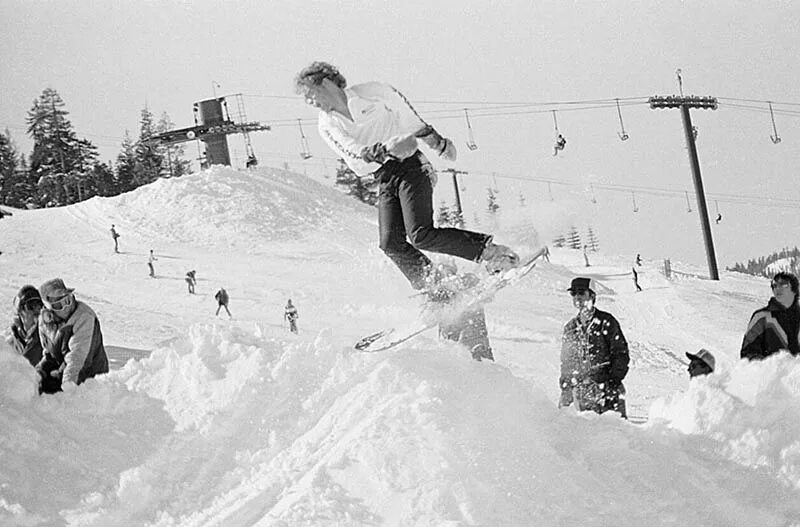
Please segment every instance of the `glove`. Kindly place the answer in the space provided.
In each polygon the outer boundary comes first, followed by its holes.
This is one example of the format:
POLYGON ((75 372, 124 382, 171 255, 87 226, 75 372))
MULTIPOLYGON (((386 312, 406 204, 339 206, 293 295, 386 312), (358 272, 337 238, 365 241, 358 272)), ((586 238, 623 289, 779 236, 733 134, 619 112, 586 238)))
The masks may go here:
POLYGON ((439 154, 444 160, 452 162, 456 160, 457 156, 457 151, 455 146, 453 142, 449 139, 443 138, 444 145, 440 147, 439 154))
POLYGON ((416 137, 412 134, 407 134, 405 135, 394 136, 384 143, 385 149, 389 155, 398 159, 400 161, 412 156, 416 152, 418 147, 416 137))
POLYGON ((360 156, 364 161, 369 163, 374 162, 380 164, 382 164, 392 157, 387 150, 385 145, 379 142, 372 145, 364 147, 360 152, 360 156))

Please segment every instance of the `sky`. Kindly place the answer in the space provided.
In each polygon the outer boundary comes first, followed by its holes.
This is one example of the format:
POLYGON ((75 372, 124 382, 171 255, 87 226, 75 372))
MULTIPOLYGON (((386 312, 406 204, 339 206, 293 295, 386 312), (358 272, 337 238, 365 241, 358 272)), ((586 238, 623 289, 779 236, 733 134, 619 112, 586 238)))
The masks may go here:
MULTIPOLYGON (((634 291, 625 254, 591 253, 587 269, 581 251, 558 249, 521 282, 498 293, 485 310, 495 362, 474 362, 468 351, 429 332, 390 352, 369 354, 353 351, 353 343, 364 334, 414 320, 420 307, 402 276, 367 238, 377 232, 374 210, 302 174, 260 168, 249 172, 218 168, 179 179, 161 180, 126 194, 53 209, 18 211, 0 221, 0 318, 11 320, 11 298, 24 282, 37 285, 57 275, 97 312, 113 370, 66 393, 37 397, 33 369, 0 337, 0 523, 5 526, 101 527, 280 526, 608 526, 798 527, 800 517, 800 363, 788 355, 753 364, 738 361, 738 347, 751 312, 769 298, 768 280, 726 272, 718 282, 683 274, 667 281, 656 263, 646 260, 640 270, 641 294, 634 291), (598 305, 618 317, 631 351, 631 369, 625 380, 630 420, 557 408, 561 329, 574 312, 566 287, 576 273, 597 279, 598 305), (688 381, 684 351, 712 350, 719 364, 714 376, 688 381), (290 334, 282 312, 288 297, 299 308, 299 334, 290 334), (217 288, 227 288, 233 318, 214 315, 217 288), (182 277, 188 269, 197 269, 197 295, 189 295, 182 277), (115 255, 109 229, 112 222, 120 234, 120 253, 115 255), (154 280, 148 276, 147 259, 151 247, 156 255, 154 280)), ((491 230, 530 254, 537 246, 526 217, 500 211, 491 230)), ((478 272, 474 264, 460 263, 461 271, 478 272)))
MULTIPOLYGON (((437 167, 464 170, 460 184, 467 219, 486 207, 487 187, 497 188, 501 205, 546 200, 533 214, 562 213, 555 231, 592 226, 603 244, 617 253, 705 265, 707 260, 680 116, 676 110, 650 110, 646 97, 679 93, 676 71, 680 67, 684 93, 719 97, 719 110, 694 110, 691 117, 698 130, 698 150, 718 263, 722 268, 795 245, 800 234, 800 195, 794 171, 800 160, 798 71, 800 7, 790 2, 505 2, 501 5, 470 1, 419 2, 132 2, 53 2, 1 0, 0 35, 10 52, 0 57, 0 127, 7 128, 22 150, 30 152, 24 117, 34 101, 47 86, 60 92, 76 131, 100 148, 101 159, 115 160, 126 129, 137 135, 140 110, 146 106, 157 116, 166 111, 179 128, 192 125, 192 103, 210 97, 242 93, 248 119, 272 125, 272 131, 252 134, 253 148, 262 165, 285 167, 330 181, 337 161, 315 133, 315 112, 292 92, 295 73, 315 59, 336 63, 351 84, 374 80, 391 83, 405 93, 425 118, 457 143, 461 155, 453 166, 435 159, 437 167), (554 112, 568 148, 553 157, 554 112), (782 142, 772 144, 773 125, 766 101, 774 101, 775 125, 782 142), (313 157, 303 162, 299 118, 313 157), (466 107, 476 151, 467 150, 466 107), (614 100, 621 100, 622 125, 614 100), (631 138, 619 141, 622 126, 631 138)), ((243 166, 246 151, 240 136, 229 139, 234 165, 243 166)), ((437 189, 437 202, 454 203, 452 185, 444 184, 437 189)), ((196 158, 197 146, 187 143, 186 157, 196 158)))

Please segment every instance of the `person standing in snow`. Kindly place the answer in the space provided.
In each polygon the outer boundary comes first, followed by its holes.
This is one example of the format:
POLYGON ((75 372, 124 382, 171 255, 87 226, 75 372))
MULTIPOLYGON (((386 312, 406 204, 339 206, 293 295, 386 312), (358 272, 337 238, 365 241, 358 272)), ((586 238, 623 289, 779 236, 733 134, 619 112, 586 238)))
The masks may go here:
POLYGON ((686 352, 686 355, 690 362, 688 366, 688 372, 691 378, 707 375, 713 373, 715 366, 715 357, 707 349, 703 348, 694 354, 686 352))
POLYGON ((577 315, 566 323, 563 330, 561 354, 561 374, 559 382, 561 391, 559 407, 570 406, 574 401, 579 411, 594 411, 600 414, 612 409, 626 419, 625 390, 623 381, 628 371, 629 359, 628 345, 618 322, 614 316, 595 307, 596 295, 593 280, 582 277, 573 278, 569 289, 574 305, 578 310, 577 315))
POLYGON ((155 278, 153 262, 158 260, 155 256, 152 249, 150 249, 149 257, 148 259, 149 275, 151 278, 155 278))
POLYGON ((66 287, 62 279, 56 278, 47 281, 40 286, 39 291, 44 307, 40 315, 39 334, 44 351, 43 358, 36 367, 42 377, 42 391, 49 393, 59 390, 68 385, 79 385, 87 379, 109 372, 108 358, 104 346, 100 323, 94 311, 85 303, 75 299, 74 290, 66 287))
POLYGON ((295 89, 310 104, 319 109, 318 128, 321 137, 359 177, 373 176, 379 182, 379 200, 378 204, 380 247, 417 290, 430 286, 431 262, 420 250, 443 253, 485 264, 490 271, 495 272, 515 266, 519 261, 517 254, 507 247, 493 243, 493 236, 454 228, 435 228, 433 221, 433 186, 436 175, 432 165, 418 147, 419 140, 446 161, 456 161, 456 149, 452 141, 442 136, 420 117, 403 94, 390 85, 377 82, 348 86, 344 76, 333 66, 325 62, 314 62, 299 73, 295 80, 295 89))
POLYGON ((766 306, 755 311, 752 315, 743 339, 741 350, 741 359, 763 359, 775 353, 786 351, 796 356, 800 353, 800 305, 798 305, 798 279, 794 274, 786 272, 779 272, 771 279, 771 287, 773 295, 766 306))
POLYGON ((38 319, 43 306, 40 294, 34 285, 24 285, 14 298, 14 307, 16 312, 13 318, 11 326, 11 343, 19 354, 26 358, 34 368, 42 358, 42 347, 38 330, 38 319))
POLYGON ((214 296, 218 303, 218 306, 216 311, 215 316, 219 315, 220 308, 224 308, 230 318, 233 318, 228 308, 229 299, 229 295, 225 289, 221 287, 214 296))
MULTIPOLYGON (((642 289, 639 284, 638 277, 638 273, 636 269, 636 263, 632 268, 632 275, 634 284, 637 292, 641 292, 643 290, 642 289)), ((640 262, 640 261, 637 254, 637 262, 640 262)), ((638 266, 642 264, 638 263, 638 266)))
POLYGON ((296 308, 292 303, 292 299, 288 299, 286 307, 285 305, 284 319, 289 322, 289 328, 292 333, 298 333, 297 322, 299 316, 298 312, 296 308))
POLYGON ((187 284, 189 294, 195 294, 196 278, 196 270, 191 270, 186 273, 186 277, 185 280, 187 284))
POLYGON ((120 236, 115 229, 115 225, 113 223, 110 230, 114 243, 114 251, 115 253, 119 253, 118 246, 118 239, 120 236))

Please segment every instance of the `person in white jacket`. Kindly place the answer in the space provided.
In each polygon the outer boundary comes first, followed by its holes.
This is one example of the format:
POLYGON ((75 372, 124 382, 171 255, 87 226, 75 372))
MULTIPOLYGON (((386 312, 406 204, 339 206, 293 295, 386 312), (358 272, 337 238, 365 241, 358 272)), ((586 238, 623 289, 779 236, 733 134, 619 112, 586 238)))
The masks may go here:
POLYGON ((335 67, 325 62, 314 62, 299 73, 295 80, 295 89, 310 104, 319 109, 318 130, 323 139, 359 177, 373 176, 379 183, 379 219, 380 247, 393 261, 417 290, 431 286, 431 261, 420 250, 442 253, 485 264, 491 273, 514 267, 519 261, 517 254, 507 247, 493 243, 493 235, 452 228, 435 228, 433 221, 433 188, 435 172, 427 158, 418 148, 419 140, 444 160, 455 161, 457 153, 453 142, 441 135, 421 118, 403 94, 388 84, 373 82, 348 86, 344 77, 335 67))

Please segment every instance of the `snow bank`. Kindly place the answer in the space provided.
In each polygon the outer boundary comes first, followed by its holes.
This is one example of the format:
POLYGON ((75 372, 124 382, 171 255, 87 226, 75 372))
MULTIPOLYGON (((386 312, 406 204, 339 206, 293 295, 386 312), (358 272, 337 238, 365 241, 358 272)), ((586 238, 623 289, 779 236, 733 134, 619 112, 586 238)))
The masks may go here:
POLYGON ((693 379, 687 391, 676 395, 668 401, 659 400, 651 407, 650 419, 655 425, 662 424, 688 434, 710 437, 717 441, 719 450, 724 456, 746 466, 763 469, 800 491, 800 361, 788 354, 772 355, 764 361, 743 361, 735 363, 731 369, 721 368, 713 375, 693 379))

